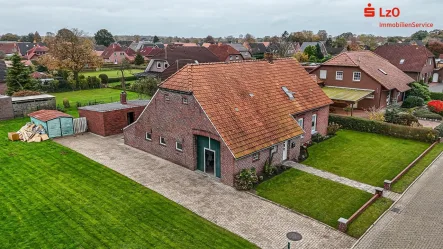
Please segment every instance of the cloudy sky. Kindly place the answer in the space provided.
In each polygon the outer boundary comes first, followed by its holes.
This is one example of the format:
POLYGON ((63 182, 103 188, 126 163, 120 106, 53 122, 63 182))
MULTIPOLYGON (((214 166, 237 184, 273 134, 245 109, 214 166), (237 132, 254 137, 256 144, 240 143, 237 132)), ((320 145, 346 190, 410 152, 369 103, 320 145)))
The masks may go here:
POLYGON ((441 18, 443 7, 443 0, 393 0, 389 1, 381 0, 170 0, 166 1, 138 0, 44 0, 33 1, 17 0, 0 0, 0 16, 2 20, 0 24, 0 34, 9 33, 26 34, 37 30, 42 35, 49 31, 54 32, 61 28, 79 28, 91 34, 102 28, 106 28, 115 35, 150 35, 196 37, 204 37, 209 34, 215 37, 250 33, 255 36, 278 35, 285 31, 312 30, 316 32, 320 29, 325 29, 329 34, 336 35, 349 31, 357 34, 368 33, 379 35, 409 35, 418 30, 413 28, 379 28, 377 23, 390 21, 409 22, 429 22, 434 23, 434 28, 443 29, 441 18), (369 2, 377 9, 381 7, 385 9, 397 7, 402 11, 399 18, 364 18, 363 10, 369 2))

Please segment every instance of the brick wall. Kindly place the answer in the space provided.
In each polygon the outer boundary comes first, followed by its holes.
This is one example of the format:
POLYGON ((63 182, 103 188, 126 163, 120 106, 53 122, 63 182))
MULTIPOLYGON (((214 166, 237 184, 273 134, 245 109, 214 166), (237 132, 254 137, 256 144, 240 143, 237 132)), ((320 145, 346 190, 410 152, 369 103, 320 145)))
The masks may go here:
POLYGON ((7 88, 7 84, 3 82, 0 82, 0 95, 5 95, 6 93, 7 88))
POLYGON ((84 117, 87 119, 88 131, 98 135, 105 136, 105 133, 103 121, 103 113, 86 110, 79 109, 78 111, 79 113, 79 117, 84 117))
POLYGON ((302 129, 303 128, 305 132, 304 138, 303 138, 302 142, 305 143, 310 141, 312 137, 311 133, 312 125, 312 116, 313 114, 317 114, 317 132, 324 136, 327 134, 327 130, 329 113, 329 106, 327 106, 318 109, 300 114, 294 116, 297 121, 299 118, 303 118, 304 120, 302 129))
POLYGON ((14 116, 12 104, 11 97, 1 96, 0 97, 0 120, 12 119, 14 116))

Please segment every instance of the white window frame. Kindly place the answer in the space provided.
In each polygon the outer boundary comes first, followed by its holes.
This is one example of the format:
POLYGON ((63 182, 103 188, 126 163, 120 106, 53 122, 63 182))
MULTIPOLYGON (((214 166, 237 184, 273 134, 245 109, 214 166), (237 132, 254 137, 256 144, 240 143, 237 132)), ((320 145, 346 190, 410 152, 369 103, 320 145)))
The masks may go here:
POLYGON ((353 72, 353 81, 356 82, 360 82, 361 80, 361 72, 353 72), (356 80, 356 75, 359 75, 359 78, 357 79, 356 80))
POLYGON ((166 139, 164 137, 160 136, 159 139, 159 144, 162 145, 166 146, 166 139), (162 140, 163 138, 164 142, 162 144, 162 140))
POLYGON ((237 54, 235 58, 237 60, 239 60, 239 56, 237 54))
POLYGON ((298 125, 304 130, 304 118, 299 118, 297 121, 298 125))
POLYGON ((401 65, 404 64, 405 60, 406 59, 401 59, 399 64, 401 65))
POLYGON ((165 100, 167 101, 171 101, 170 100, 169 94, 165 94, 164 97, 165 95, 165 100))
POLYGON ((231 62, 232 61, 234 57, 231 55, 230 56, 229 58, 231 62))
POLYGON ((271 154, 274 153, 276 153, 278 150, 278 146, 276 145, 272 146, 271 147, 271 154))
POLYGON ((367 97, 364 98, 369 99, 374 99, 375 97, 374 91, 373 93, 370 94, 372 95, 368 95, 367 97))
POLYGON ((157 68, 157 69, 161 69, 162 67, 161 62, 157 62, 157 66, 156 64, 157 68))
POLYGON ((429 58, 429 65, 432 65, 432 58, 429 58))
POLYGON ((311 125, 311 133, 313 134, 317 132, 317 114, 313 114, 312 116, 311 123, 312 127, 311 125))
POLYGON ((326 79, 327 77, 327 70, 320 70, 319 78, 322 79, 326 79))
POLYGON ((148 141, 152 141, 152 133, 146 132, 145 135, 145 139, 148 141), (148 138, 148 134, 149 136, 151 138, 148 138))
POLYGON ((182 99, 182 103, 187 105, 188 103, 188 99, 183 97, 182 99))
POLYGON ((183 144, 179 142, 176 141, 176 150, 182 152, 183 150, 183 144), (178 148, 179 143, 181 146, 181 148, 178 148))
POLYGON ((336 71, 336 80, 343 80, 344 76, 344 75, 343 71, 336 71), (342 75, 339 74, 340 72, 341 74, 342 75))
POLYGON ((260 152, 257 152, 253 154, 252 157, 252 161, 254 162, 259 160, 260 158, 260 152))

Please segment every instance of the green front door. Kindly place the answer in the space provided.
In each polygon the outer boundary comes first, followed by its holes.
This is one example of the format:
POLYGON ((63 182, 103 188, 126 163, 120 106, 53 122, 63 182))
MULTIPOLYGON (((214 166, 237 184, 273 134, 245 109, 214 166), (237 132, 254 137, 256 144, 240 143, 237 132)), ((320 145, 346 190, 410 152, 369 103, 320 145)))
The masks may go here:
POLYGON ((220 143, 219 141, 202 136, 197 136, 197 169, 211 175, 215 176, 219 178, 221 177, 220 156, 220 143))

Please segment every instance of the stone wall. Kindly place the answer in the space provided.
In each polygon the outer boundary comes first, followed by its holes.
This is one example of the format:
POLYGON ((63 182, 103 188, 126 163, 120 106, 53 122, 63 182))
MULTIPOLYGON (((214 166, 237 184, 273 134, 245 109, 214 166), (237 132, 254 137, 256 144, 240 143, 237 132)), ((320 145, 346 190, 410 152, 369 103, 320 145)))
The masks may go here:
POLYGON ((12 103, 11 97, 5 96, 0 95, 0 120, 5 120, 14 118, 13 108, 12 103))
POLYGON ((18 101, 14 99, 16 98, 12 98, 12 103, 13 107, 14 117, 23 117, 30 113, 35 111, 44 109, 51 110, 55 110, 56 108, 56 101, 55 97, 51 98, 34 99, 22 100, 18 101))

